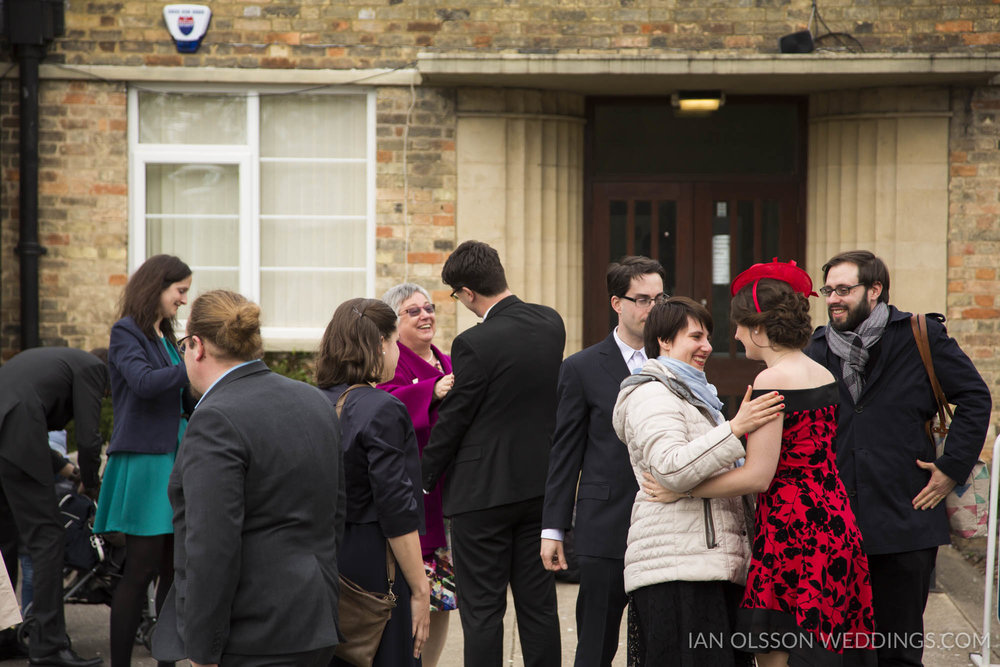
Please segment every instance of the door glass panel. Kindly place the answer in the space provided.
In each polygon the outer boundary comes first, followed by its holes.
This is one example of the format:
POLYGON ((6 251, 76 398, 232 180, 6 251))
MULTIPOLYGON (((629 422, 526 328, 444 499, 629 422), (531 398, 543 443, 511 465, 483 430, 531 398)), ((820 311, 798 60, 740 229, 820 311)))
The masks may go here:
MULTIPOLYGON (((762 203, 762 237, 763 261, 769 261, 775 257, 779 257, 780 225, 780 203, 776 200, 764 200, 762 203)), ((790 258, 779 258, 786 261, 790 258)))
POLYGON ((713 355, 728 356, 729 321, 728 312, 728 292, 730 280, 731 258, 731 244, 729 214, 729 205, 727 201, 714 201, 712 211, 712 263, 711 312, 714 326, 711 340, 714 350, 713 355))
POLYGON ((652 219, 652 203, 647 200, 639 200, 634 202, 634 237, 635 241, 633 254, 652 257, 652 246, 653 240, 651 239, 652 219))
POLYGON ((664 291, 671 295, 675 295, 677 288, 677 223, 677 201, 660 201, 658 207, 658 237, 659 248, 658 259, 664 268, 666 276, 664 291))
POLYGON ((736 235, 733 253, 735 257, 734 270, 738 273, 755 263, 754 257, 755 239, 754 214, 753 216, 754 205, 753 201, 737 201, 736 235))
POLYGON ((617 261, 623 256, 627 254, 627 240, 628 202, 619 200, 609 202, 609 262, 617 261))

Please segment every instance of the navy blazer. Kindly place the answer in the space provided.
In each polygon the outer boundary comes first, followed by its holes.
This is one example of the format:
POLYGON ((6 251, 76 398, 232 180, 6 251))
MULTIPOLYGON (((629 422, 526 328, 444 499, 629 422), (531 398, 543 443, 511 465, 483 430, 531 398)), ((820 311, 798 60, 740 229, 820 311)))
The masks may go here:
POLYGON ((854 402, 843 380, 841 360, 828 349, 825 326, 816 330, 805 353, 828 368, 837 378, 840 396, 836 450, 838 468, 860 528, 867 554, 901 553, 950 543, 947 517, 944 504, 929 510, 914 510, 912 500, 930 479, 930 474, 917 466, 915 460, 934 461, 941 471, 961 484, 966 480, 984 444, 990 419, 991 401, 989 390, 972 362, 936 319, 927 318, 928 335, 935 372, 950 403, 957 405, 943 456, 938 459, 924 425, 936 412, 935 399, 912 332, 910 314, 890 307, 889 320, 868 370, 868 378, 858 400, 854 402))
POLYGON ((559 398, 553 447, 550 453, 542 524, 543 528, 570 529, 575 500, 576 514, 574 545, 576 553, 587 556, 620 559, 624 557, 632 507, 638 487, 626 447, 614 432, 612 414, 622 382, 630 373, 612 333, 606 339, 567 358, 560 368, 558 391, 559 398))
MULTIPOLYGON (((416 530, 424 533, 423 501, 420 486, 420 461, 415 432, 409 415, 401 400, 384 391, 367 385, 352 390, 345 401, 340 420, 347 502, 346 509, 346 523, 378 523, 386 538, 404 535, 416 530)), ((321 390, 333 406, 349 385, 341 384, 321 390)))
POLYGON ((188 383, 183 357, 179 365, 172 365, 161 339, 150 340, 139 328, 131 317, 124 317, 114 324, 111 331, 109 350, 109 365, 114 415, 114 425, 108 452, 169 453, 176 449, 181 415, 181 391, 188 383))

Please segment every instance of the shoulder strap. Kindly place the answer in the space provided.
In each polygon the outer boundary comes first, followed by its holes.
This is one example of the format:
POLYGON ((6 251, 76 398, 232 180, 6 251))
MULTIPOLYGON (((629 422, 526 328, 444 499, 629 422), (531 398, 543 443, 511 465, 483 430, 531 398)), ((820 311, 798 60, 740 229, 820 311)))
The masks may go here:
POLYGON ((348 394, 354 389, 359 387, 370 386, 362 383, 352 385, 345 390, 338 399, 335 405, 335 410, 338 417, 340 417, 348 394))
POLYGON ((920 355, 931 384, 937 405, 938 421, 936 425, 932 427, 933 431, 941 435, 947 434, 953 414, 951 407, 936 376, 933 365, 928 336, 925 317, 920 314, 912 314, 911 319, 911 325, 920 355))

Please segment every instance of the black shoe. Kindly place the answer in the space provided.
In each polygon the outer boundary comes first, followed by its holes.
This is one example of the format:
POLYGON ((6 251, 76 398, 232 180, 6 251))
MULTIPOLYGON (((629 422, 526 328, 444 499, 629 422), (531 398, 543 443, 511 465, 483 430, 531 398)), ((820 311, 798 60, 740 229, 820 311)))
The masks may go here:
POLYGON ((30 665, 40 665, 58 667, 95 667, 102 664, 103 660, 98 657, 87 659, 83 658, 78 655, 70 648, 64 648, 45 657, 37 658, 31 657, 28 661, 30 665))

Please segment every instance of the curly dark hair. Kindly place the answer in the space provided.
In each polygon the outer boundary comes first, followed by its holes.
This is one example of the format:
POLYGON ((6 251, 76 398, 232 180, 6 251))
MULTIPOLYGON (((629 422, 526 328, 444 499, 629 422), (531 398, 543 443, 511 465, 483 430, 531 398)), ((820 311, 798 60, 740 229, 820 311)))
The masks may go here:
POLYGON ((731 318, 735 323, 744 325, 751 329, 762 327, 772 344, 793 349, 803 349, 809 341, 812 331, 808 300, 805 296, 795 290, 787 283, 779 280, 764 278, 757 282, 756 295, 761 311, 757 311, 753 296, 754 282, 744 286, 733 298, 731 304, 731 318))

